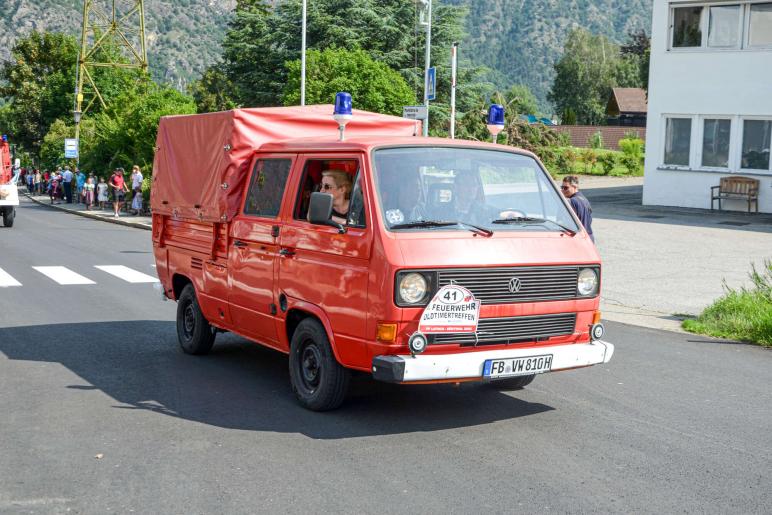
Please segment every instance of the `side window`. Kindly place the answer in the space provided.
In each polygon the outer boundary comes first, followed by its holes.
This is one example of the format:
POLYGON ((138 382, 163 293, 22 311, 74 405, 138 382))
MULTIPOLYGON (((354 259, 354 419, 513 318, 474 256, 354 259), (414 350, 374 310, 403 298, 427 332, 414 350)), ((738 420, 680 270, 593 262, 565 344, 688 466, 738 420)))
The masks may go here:
POLYGON ((313 159, 306 162, 293 217, 298 220, 306 220, 307 218, 311 194, 319 191, 332 194, 334 214, 338 213, 345 216, 347 225, 355 227, 365 227, 364 212, 364 201, 359 174, 359 161, 355 159, 313 159))
POLYGON ((351 193, 349 213, 347 223, 348 226, 366 228, 364 195, 363 194, 361 180, 361 176, 358 172, 354 181, 353 188, 351 193))
POLYGON ((256 162, 252 175, 244 206, 244 213, 250 215, 275 218, 279 212, 284 191, 291 166, 291 159, 261 159, 256 162))

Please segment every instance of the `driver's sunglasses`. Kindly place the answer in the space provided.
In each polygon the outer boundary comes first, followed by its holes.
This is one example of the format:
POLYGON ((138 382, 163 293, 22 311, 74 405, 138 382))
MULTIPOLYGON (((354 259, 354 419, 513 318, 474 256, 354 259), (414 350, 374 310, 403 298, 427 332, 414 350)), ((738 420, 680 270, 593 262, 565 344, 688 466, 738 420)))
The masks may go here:
POLYGON ((335 188, 335 186, 327 183, 322 183, 320 186, 320 191, 327 191, 335 188))
POLYGON ((570 189, 570 187, 565 185, 562 185, 560 188, 561 190, 566 191, 570 189))

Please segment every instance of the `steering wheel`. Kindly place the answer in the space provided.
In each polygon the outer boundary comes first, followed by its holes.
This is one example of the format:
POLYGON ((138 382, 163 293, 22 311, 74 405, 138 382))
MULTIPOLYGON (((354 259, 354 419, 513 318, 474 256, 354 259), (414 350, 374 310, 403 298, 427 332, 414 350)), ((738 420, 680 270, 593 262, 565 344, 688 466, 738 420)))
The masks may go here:
POLYGON ((525 212, 515 208, 504 208, 499 211, 499 217, 502 219, 527 218, 527 214, 525 212))

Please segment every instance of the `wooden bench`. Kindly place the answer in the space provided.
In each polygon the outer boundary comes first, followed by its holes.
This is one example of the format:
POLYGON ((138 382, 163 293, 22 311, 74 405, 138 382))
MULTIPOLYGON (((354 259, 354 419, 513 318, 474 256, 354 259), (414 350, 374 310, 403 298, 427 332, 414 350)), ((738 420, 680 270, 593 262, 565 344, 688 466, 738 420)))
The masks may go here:
POLYGON ((751 205, 755 201, 755 212, 758 212, 759 180, 747 177, 739 176, 733 176, 731 177, 722 177, 718 186, 711 186, 711 210, 714 210, 714 201, 718 200, 718 209, 721 210, 721 201, 729 199, 733 200, 737 199, 742 200, 747 200, 749 214, 751 211, 751 205))

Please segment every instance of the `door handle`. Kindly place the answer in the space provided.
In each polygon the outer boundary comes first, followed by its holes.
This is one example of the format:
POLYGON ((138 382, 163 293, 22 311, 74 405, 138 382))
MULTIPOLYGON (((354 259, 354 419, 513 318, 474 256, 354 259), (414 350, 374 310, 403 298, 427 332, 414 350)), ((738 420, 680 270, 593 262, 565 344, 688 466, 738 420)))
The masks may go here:
POLYGON ((293 249, 287 248, 283 248, 279 251, 279 255, 283 256, 290 257, 295 255, 295 251, 293 249))
POLYGON ((239 240, 237 240, 234 242, 234 246, 240 248, 245 248, 248 246, 247 243, 244 242, 239 240))

